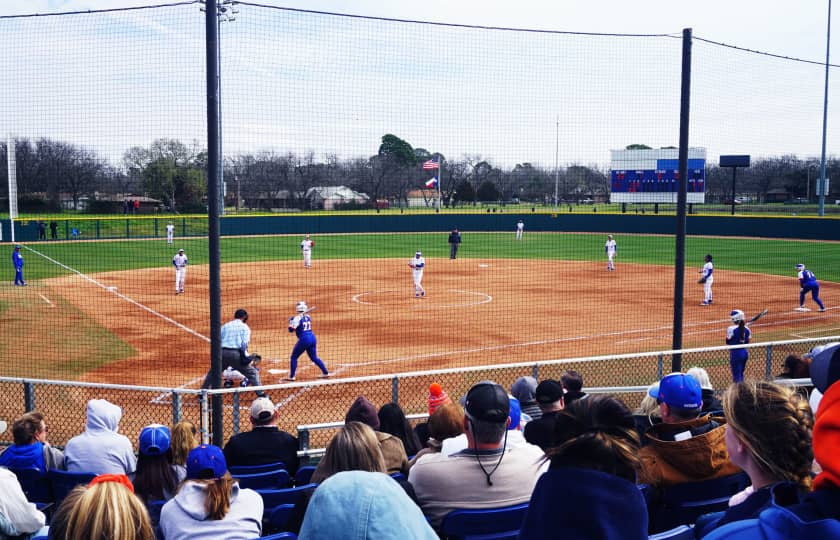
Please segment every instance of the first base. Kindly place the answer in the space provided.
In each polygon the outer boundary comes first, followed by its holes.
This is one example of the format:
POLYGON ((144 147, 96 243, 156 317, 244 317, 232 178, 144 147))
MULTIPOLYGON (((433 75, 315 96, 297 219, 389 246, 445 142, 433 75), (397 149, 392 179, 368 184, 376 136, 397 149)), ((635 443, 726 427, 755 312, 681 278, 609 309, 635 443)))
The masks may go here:
POLYGON ((112 292, 118 291, 116 286, 109 286, 108 288, 107 286, 107 291, 112 292))

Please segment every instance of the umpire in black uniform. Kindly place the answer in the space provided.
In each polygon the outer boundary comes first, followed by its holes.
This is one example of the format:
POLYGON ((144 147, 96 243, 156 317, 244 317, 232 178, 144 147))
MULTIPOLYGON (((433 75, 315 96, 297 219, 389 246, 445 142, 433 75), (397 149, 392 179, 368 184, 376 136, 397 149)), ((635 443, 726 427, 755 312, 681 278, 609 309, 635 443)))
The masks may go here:
POLYGON ((450 234, 448 241, 450 245, 450 259, 456 259, 457 252, 461 241, 461 236, 459 232, 458 228, 454 228, 450 234))

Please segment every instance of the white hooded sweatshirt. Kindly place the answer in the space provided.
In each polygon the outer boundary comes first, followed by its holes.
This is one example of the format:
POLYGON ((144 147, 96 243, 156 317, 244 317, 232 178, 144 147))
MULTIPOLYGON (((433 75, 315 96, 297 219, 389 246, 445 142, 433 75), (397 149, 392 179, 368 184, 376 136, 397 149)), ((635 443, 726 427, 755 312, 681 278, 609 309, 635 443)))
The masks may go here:
POLYGON ((136 468, 136 459, 132 445, 128 438, 118 433, 118 425, 122 415, 122 409, 104 399, 88 400, 86 428, 85 432, 69 440, 65 448, 65 462, 68 472, 88 472, 98 474, 132 474, 136 468))

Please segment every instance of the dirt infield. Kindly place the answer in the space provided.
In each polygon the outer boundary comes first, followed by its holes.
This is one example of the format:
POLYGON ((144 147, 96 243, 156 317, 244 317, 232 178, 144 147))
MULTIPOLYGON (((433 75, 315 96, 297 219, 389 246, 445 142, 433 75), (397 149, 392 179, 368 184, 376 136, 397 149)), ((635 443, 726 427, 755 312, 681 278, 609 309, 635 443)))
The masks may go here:
MULTIPOLYGON (((288 369, 288 354, 296 339, 285 330, 295 302, 302 299, 318 309, 312 314, 320 355, 337 378, 364 375, 667 349, 671 347, 673 267, 619 265, 617 272, 606 272, 602 264, 568 261, 429 259, 424 282, 429 295, 421 300, 414 297, 409 270, 402 259, 317 261, 310 271, 297 262, 248 263, 222 266, 223 323, 241 306, 249 310, 252 334, 251 349, 264 355, 263 384, 277 384, 288 369)), ((84 374, 84 380, 149 385, 197 387, 206 370, 209 354, 208 267, 189 267, 186 295, 175 295, 171 268, 110 272, 84 278, 77 276, 48 280, 38 293, 70 303, 133 347, 135 353, 84 374)), ((715 304, 710 307, 699 306, 702 295, 695 268, 686 273, 685 347, 721 345, 730 309, 737 307, 750 315, 768 306, 771 313, 753 327, 755 341, 825 335, 820 329, 838 326, 835 313, 792 313, 798 302, 798 285, 795 278, 717 271, 714 288, 715 304)), ((315 379, 319 371, 304 356, 299 363, 298 380, 315 379)), ((835 284, 824 284, 822 294, 830 306, 837 296, 835 284)), ((53 351, 56 363, 61 361, 60 351, 53 351)))

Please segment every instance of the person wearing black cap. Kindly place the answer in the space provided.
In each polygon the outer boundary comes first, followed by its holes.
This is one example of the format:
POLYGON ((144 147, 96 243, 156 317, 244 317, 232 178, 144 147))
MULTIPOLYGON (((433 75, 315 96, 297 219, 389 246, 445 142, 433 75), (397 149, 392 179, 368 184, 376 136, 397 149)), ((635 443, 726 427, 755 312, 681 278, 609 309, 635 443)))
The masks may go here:
POLYGON ((259 397, 252 402, 250 409, 250 421, 253 429, 232 436, 224 447, 224 453, 226 461, 229 466, 248 466, 261 465, 279 462, 283 462, 287 471, 293 476, 299 467, 299 459, 297 455, 298 443, 297 438, 286 432, 279 429, 277 425, 278 413, 273 402, 267 397, 259 397))
POLYGON ((524 434, 525 439, 528 443, 538 446, 544 451, 553 446, 556 417, 564 408, 564 390, 562 384, 556 380, 546 379, 539 383, 535 393, 537 402, 542 412, 541 417, 526 424, 524 434))
POLYGON ((538 478, 547 465, 539 448, 527 444, 512 448, 505 443, 509 419, 510 403, 506 390, 493 382, 483 382, 472 386, 465 399, 464 426, 468 442, 468 448, 450 456, 440 453, 428 454, 419 459, 410 469, 409 481, 413 486, 421 507, 434 527, 439 527, 444 516, 454 509, 475 509, 494 508, 524 503, 528 501, 538 478))

